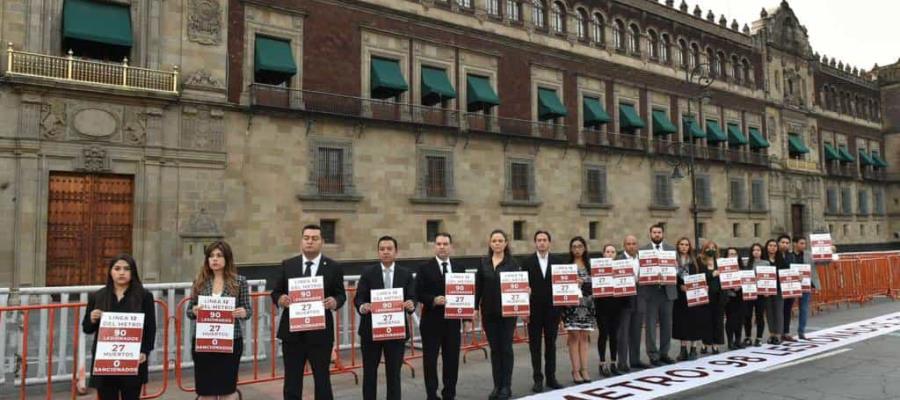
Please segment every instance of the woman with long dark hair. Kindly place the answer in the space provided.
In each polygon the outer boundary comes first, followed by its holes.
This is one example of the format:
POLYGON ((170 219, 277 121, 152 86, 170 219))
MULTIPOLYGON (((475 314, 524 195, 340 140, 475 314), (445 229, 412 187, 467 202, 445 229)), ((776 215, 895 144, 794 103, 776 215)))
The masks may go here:
POLYGON ((713 354, 719 354, 719 345, 724 345, 724 294, 721 289, 717 259, 719 253, 719 249, 716 243, 709 239, 703 246, 697 257, 697 264, 700 270, 706 274, 706 278, 708 290, 709 306, 709 312, 708 317, 711 322, 703 338, 703 347, 700 354, 706 354, 709 346, 713 354))
POLYGON ((694 257, 692 243, 687 237, 682 237, 676 243, 677 278, 678 296, 673 305, 673 338, 680 340, 681 345, 677 361, 695 360, 698 356, 698 348, 705 332, 711 329, 711 322, 708 317, 710 313, 708 304, 688 307, 686 293, 687 289, 684 282, 685 276, 704 273, 698 266, 694 257))
POLYGON ((502 317, 502 301, 500 279, 500 273, 521 271, 520 267, 512 257, 507 234, 498 229, 491 232, 489 239, 489 247, 487 255, 483 257, 476 273, 475 308, 480 311, 482 326, 489 343, 494 388, 489 396, 489 400, 508 400, 511 396, 511 382, 514 359, 512 344, 517 317, 502 317))
MULTIPOLYGON (((768 320, 769 332, 768 344, 780 344, 784 323, 784 300, 781 292, 780 279, 777 283, 777 294, 766 297, 766 319, 768 320)), ((765 243, 765 260, 771 265, 780 270, 789 268, 787 263, 778 247, 778 241, 771 239, 765 243)))
POLYGON ((572 368, 573 380, 575 384, 591 382, 587 366, 588 360, 588 351, 590 343, 590 334, 594 329, 595 311, 592 297, 590 264, 588 256, 588 247, 584 238, 578 236, 570 240, 569 249, 569 263, 577 265, 578 279, 581 283, 581 290, 582 296, 579 300, 579 305, 566 307, 563 309, 562 316, 563 323, 567 333, 567 342, 572 368))
MULTIPOLYGON (((139 400, 142 385, 147 383, 148 379, 147 359, 155 344, 156 327, 154 301, 152 294, 144 289, 139 277, 136 261, 129 254, 121 254, 109 261, 105 286, 89 296, 85 315, 82 322, 82 329, 85 334, 93 334, 98 332, 103 312, 144 313, 144 321, 140 353, 140 361, 137 376, 91 376, 90 385, 96 388, 99 400, 139 400)), ((92 354, 96 354, 98 336, 94 335, 94 342, 92 346, 92 354)), ((90 369, 93 370, 93 359, 90 369)))
MULTIPOLYGON (((729 350, 736 350, 744 347, 741 341, 741 331, 743 323, 744 303, 742 293, 739 287, 738 289, 733 289, 725 290, 725 307, 726 323, 725 327, 726 331, 726 341, 729 350)), ((744 269, 743 262, 736 247, 730 247, 726 249, 726 258, 736 258, 740 270, 744 269)))
POLYGON ((236 386, 239 366, 243 348, 242 321, 252 317, 252 308, 250 304, 249 287, 246 278, 238 274, 230 246, 225 241, 217 241, 204 248, 205 261, 193 283, 192 294, 186 313, 188 318, 194 320, 201 308, 198 302, 199 296, 230 297, 235 298, 235 308, 233 312, 234 326, 232 353, 197 352, 192 343, 192 355, 194 362, 194 376, 197 395, 201 399, 233 399, 238 398, 236 386))
MULTIPOLYGON (((743 347, 754 346, 760 347, 765 327, 765 297, 759 295, 756 300, 744 301, 744 332, 746 337, 743 342, 743 347), (755 319, 756 331, 755 339, 751 341, 751 333, 754 319, 755 319)), ((755 266, 764 266, 769 263, 763 259, 763 245, 755 242, 750 248, 750 255, 744 269, 749 270, 755 270, 755 266)))
MULTIPOLYGON (((594 298, 595 315, 599 333, 597 347, 600 363, 599 372, 602 376, 607 377, 620 374, 617 368, 617 356, 618 346, 617 333, 619 329, 623 310, 627 304, 629 298, 619 297, 594 298), (609 344, 609 361, 607 361, 606 355, 607 341, 609 344)), ((602 258, 616 259, 617 254, 617 248, 612 244, 603 245, 602 258)))

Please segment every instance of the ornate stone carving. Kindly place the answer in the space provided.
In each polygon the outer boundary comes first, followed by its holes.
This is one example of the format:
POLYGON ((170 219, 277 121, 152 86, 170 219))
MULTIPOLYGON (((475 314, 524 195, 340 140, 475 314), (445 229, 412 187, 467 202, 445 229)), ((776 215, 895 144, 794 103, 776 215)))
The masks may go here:
POLYGON ((205 208, 201 208, 199 212, 192 214, 181 236, 223 237, 223 235, 218 226, 214 218, 207 214, 205 208))
POLYGON ((201 68, 186 76, 183 82, 184 88, 205 89, 225 90, 225 86, 222 81, 212 75, 212 73, 205 69, 201 68))
POLYGON ((41 105, 41 131, 43 139, 58 140, 64 137, 66 130, 67 117, 66 114, 66 104, 61 100, 55 99, 41 105))
POLYGON ((110 170, 110 164, 106 149, 97 146, 91 146, 93 147, 84 148, 80 157, 79 170, 90 172, 102 172, 110 170))
POLYGON ((146 142, 147 128, 147 114, 140 110, 128 108, 125 113, 124 134, 124 142, 128 144, 142 145, 146 142))
POLYGON ((187 31, 189 40, 204 45, 219 45, 221 41, 221 8, 218 0, 190 0, 188 4, 187 31))
POLYGON ((213 109, 189 107, 184 107, 182 118, 181 146, 190 149, 210 151, 221 151, 223 147, 224 130, 223 123, 223 112, 217 109, 213 109))

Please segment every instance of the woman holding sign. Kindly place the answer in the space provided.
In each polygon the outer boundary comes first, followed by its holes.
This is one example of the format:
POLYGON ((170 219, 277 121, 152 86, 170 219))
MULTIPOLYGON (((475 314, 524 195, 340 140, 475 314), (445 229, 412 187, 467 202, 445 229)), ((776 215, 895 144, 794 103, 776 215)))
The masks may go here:
MULTIPOLYGON (((505 400, 511 397, 511 380, 514 361, 513 344, 513 338, 517 316, 504 316, 503 297, 501 291, 501 272, 521 272, 521 268, 512 258, 506 233, 498 229, 490 233, 488 255, 482 259, 476 274, 476 285, 475 302, 476 310, 480 310, 482 321, 482 326, 489 342, 493 381, 494 387, 489 396, 489 400, 505 400)), ((524 315, 527 315, 528 303, 526 292, 524 304, 524 315)), ((524 284, 527 286, 527 276, 524 284)), ((476 311, 476 320, 479 315, 476 311)))
POLYGON ((582 296, 579 300, 579 305, 564 308, 562 316, 564 327, 568 333, 567 342, 572 368, 573 380, 575 384, 591 382, 587 367, 588 359, 588 351, 590 344, 590 332, 594 330, 594 305, 592 296, 591 283, 590 263, 587 255, 588 251, 587 244, 584 238, 578 236, 570 240, 569 263, 577 265, 578 279, 581 283, 581 290, 582 296))
MULTIPOLYGON (((769 330, 769 335, 768 344, 780 344, 784 321, 783 314, 784 300, 781 293, 781 286, 776 277, 776 282, 777 292, 773 295, 766 296, 766 318, 768 322, 769 330)), ((788 264, 779 250, 779 245, 776 240, 770 239, 765 243, 766 253, 765 262, 766 260, 770 266, 774 266, 779 270, 788 268, 788 264)))
MULTIPOLYGON (((726 313, 726 340, 729 350, 736 350, 744 347, 741 341, 741 331, 743 323, 743 313, 745 308, 740 288, 725 290, 726 296, 725 315, 726 313)), ((739 271, 744 269, 744 265, 737 249, 733 247, 726 248, 726 258, 732 258, 736 259, 739 271)))
MULTIPOLYGON (((744 347, 749 347, 751 344, 757 347, 761 346, 761 342, 765 325, 765 297, 761 296, 757 296, 756 300, 745 300, 744 303, 745 308, 744 313, 744 332, 746 337, 743 343, 744 347), (751 332, 754 319, 755 319, 756 331, 755 340, 751 343, 751 332)), ((766 265, 768 261, 762 260, 763 252, 763 246, 757 242, 750 246, 750 256, 746 265, 743 269, 754 271, 756 266, 761 265, 766 265)))
POLYGON ((139 278, 136 262, 130 255, 121 254, 109 262, 106 285, 88 297, 87 310, 82 323, 84 334, 95 334, 92 350, 94 356, 92 361, 90 385, 96 388, 99 400, 136 400, 140 398, 141 387, 148 381, 147 357, 154 348, 156 330, 154 302, 152 294, 144 289, 139 278))
MULTIPOLYGON (((617 334, 620 324, 623 310, 627 307, 628 298, 622 297, 599 297, 594 299, 594 308, 597 326, 599 332, 597 346, 600 361, 599 372, 602 376, 607 377, 614 375, 618 375, 617 364, 617 355, 618 347, 617 334), (607 361, 606 355, 607 341, 609 344, 609 361, 607 361)), ((611 260, 615 259, 617 255, 617 251, 615 246, 611 244, 607 244, 603 246, 602 258, 611 260)))
POLYGON ((712 354, 719 354, 719 345, 724 344, 724 328, 725 296, 721 289, 717 259, 719 252, 717 244, 711 240, 704 243, 700 253, 698 256, 697 263, 701 271, 706 274, 706 280, 708 288, 709 306, 709 313, 708 317, 710 321, 709 329, 705 332, 701 354, 706 354, 710 346, 712 354))
POLYGON ((707 304, 697 305, 689 307, 687 301, 687 288, 685 284, 685 276, 703 273, 698 267, 692 254, 693 250, 692 244, 688 238, 682 237, 676 243, 677 254, 676 258, 678 266, 677 273, 678 297, 673 304, 673 337, 681 342, 678 361, 695 360, 698 356, 697 348, 699 347, 705 331, 709 329, 709 309, 707 304))
POLYGON ((245 277, 238 275, 230 246, 225 241, 217 241, 204 248, 205 259, 202 268, 193 282, 192 295, 187 307, 187 318, 197 321, 195 328, 195 339, 192 346, 196 392, 200 399, 230 399, 237 398, 236 387, 239 365, 242 352, 242 321, 252 317, 252 308, 250 304, 249 287, 245 277))

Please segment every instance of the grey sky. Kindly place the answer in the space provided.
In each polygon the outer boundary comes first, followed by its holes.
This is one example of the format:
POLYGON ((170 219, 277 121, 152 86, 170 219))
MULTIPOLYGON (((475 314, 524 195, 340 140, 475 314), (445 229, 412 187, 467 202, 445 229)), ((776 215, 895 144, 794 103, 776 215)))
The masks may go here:
MULTIPOLYGON (((789 4, 801 22, 807 29, 813 51, 869 71, 875 63, 881 66, 897 62, 900 57, 900 23, 896 20, 900 12, 900 0, 856 0, 849 2, 841 0, 790 0, 789 4)), ((717 22, 720 15, 724 14, 731 25, 732 19, 737 19, 740 26, 758 19, 762 8, 770 9, 778 6, 782 0, 686 0, 691 11, 698 2, 705 18, 708 9, 715 13, 717 22)), ((680 0, 676 0, 674 5, 678 7, 680 0)))

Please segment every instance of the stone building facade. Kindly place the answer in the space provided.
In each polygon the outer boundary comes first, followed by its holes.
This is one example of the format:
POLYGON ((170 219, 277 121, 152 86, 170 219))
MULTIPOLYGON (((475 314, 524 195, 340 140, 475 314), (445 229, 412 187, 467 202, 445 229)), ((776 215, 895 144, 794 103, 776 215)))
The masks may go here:
POLYGON ((399 238, 401 259, 429 256, 429 236, 440 229, 453 232, 457 255, 483 254, 489 230, 499 227, 511 233, 514 252, 529 252, 531 232, 541 227, 555 233, 554 251, 564 252, 569 237, 583 235, 594 250, 631 232, 643 236, 650 223, 665 222, 669 237, 692 236, 692 197, 696 197, 700 237, 743 248, 784 232, 805 235, 814 230, 830 230, 839 244, 887 243, 897 239, 900 190, 897 185, 900 82, 897 65, 862 71, 816 53, 809 45, 808 34, 786 1, 761 13, 760 19, 744 26, 686 4, 640 0, 355 0, 6 0, 0 8, 0 40, 9 44, 0 64, 0 225, 0 287, 79 284, 102 280, 102 260, 124 250, 136 255, 146 282, 190 280, 202 258, 202 245, 220 237, 230 242, 241 265, 271 264, 298 252, 301 226, 318 222, 326 228, 326 253, 340 260, 374 259, 375 238, 386 233, 399 238), (695 180, 672 177, 686 175, 693 157, 695 180), (109 20, 84 24, 84 14, 109 20))

